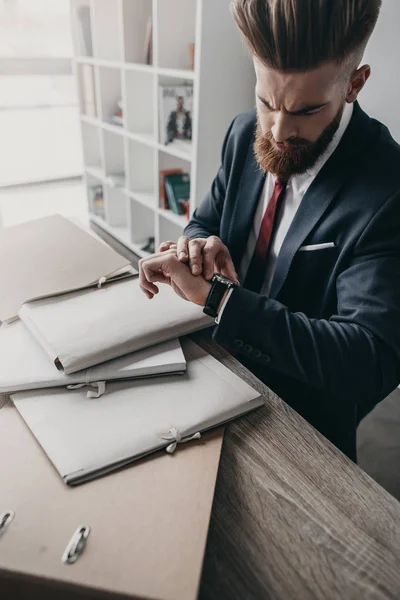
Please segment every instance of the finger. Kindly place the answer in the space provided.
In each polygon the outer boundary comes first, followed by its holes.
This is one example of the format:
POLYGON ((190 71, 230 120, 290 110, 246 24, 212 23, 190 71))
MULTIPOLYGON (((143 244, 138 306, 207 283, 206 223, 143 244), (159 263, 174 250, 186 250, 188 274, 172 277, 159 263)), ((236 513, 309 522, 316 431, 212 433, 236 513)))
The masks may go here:
POLYGON ((148 298, 152 298, 156 294, 158 293, 158 287, 147 279, 145 271, 145 265, 147 261, 151 260, 151 257, 146 259, 141 259, 139 262, 139 284, 142 290, 146 294, 148 298))
POLYGON ((236 271, 235 267, 231 258, 228 252, 224 254, 222 261, 223 259, 220 269, 221 274, 239 284, 239 280, 236 271))
POLYGON ((177 247, 177 255, 179 259, 183 262, 187 262, 189 255, 188 244, 189 246, 189 238, 186 236, 182 236, 178 238, 177 247))
POLYGON ((190 268, 193 275, 201 275, 203 268, 203 262, 202 251, 206 243, 206 240, 198 239, 194 239, 189 242, 189 250, 190 268))
POLYGON ((162 252, 167 250, 175 243, 169 240, 161 243, 159 247, 159 251, 162 252))
POLYGON ((151 293, 146 289, 141 286, 140 287, 143 292, 147 297, 148 299, 152 299, 154 296, 155 295, 151 293))
POLYGON ((206 280, 211 280, 214 274, 215 270, 215 265, 218 253, 220 252, 223 245, 220 239, 215 236, 210 236, 212 237, 207 238, 207 242, 203 250, 203 274, 206 280))

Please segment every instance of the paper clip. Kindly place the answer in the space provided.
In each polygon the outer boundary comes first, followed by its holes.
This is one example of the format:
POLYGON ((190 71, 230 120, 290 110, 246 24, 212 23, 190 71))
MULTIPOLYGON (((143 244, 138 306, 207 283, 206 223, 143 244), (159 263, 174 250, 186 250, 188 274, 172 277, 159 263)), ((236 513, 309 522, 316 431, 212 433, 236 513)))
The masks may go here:
POLYGON ((15 515, 14 511, 10 510, 3 512, 0 516, 0 537, 4 534, 9 525, 15 516, 15 515))
POLYGON ((90 533, 90 527, 86 525, 80 525, 77 529, 73 535, 62 557, 62 562, 66 564, 72 564, 76 562, 82 553, 85 547, 87 539, 90 533))

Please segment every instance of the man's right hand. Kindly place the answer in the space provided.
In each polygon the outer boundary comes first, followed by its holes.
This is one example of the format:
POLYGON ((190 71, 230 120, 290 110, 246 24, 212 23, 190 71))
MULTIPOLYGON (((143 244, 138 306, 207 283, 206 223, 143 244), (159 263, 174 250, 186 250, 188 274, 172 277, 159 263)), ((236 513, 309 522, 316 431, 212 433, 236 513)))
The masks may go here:
POLYGON ((177 256, 181 262, 189 262, 190 268, 193 275, 203 275, 205 279, 211 280, 215 272, 217 272, 239 283, 237 274, 228 249, 217 236, 211 236, 207 238, 200 238, 190 239, 185 236, 181 236, 177 243, 169 241, 163 242, 160 246, 160 253, 176 246, 177 256))

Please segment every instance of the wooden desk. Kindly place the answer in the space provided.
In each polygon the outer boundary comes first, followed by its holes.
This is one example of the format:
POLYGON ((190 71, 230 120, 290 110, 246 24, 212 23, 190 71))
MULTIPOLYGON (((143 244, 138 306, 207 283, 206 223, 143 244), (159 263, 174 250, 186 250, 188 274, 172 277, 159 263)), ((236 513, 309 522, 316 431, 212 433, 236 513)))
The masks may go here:
POLYGON ((400 599, 400 504, 226 352, 212 342, 201 340, 201 335, 194 335, 193 339, 265 395, 267 406, 231 424, 226 428, 200 590, 200 600, 333 600, 400 599))
MULTIPOLYGON (((226 352, 201 334, 196 334, 191 338, 265 395, 266 407, 227 426, 225 434, 201 583, 199 600, 400 600, 400 503, 391 496, 226 352)), ((124 248, 100 231, 101 236, 123 254, 124 248)))

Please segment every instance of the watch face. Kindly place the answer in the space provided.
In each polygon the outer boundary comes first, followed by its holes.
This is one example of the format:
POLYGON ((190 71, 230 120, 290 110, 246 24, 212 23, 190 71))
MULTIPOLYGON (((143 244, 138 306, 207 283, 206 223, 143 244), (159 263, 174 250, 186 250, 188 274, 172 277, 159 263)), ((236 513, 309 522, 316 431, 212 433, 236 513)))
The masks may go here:
POLYGON ((220 282, 228 286, 229 285, 231 285, 235 283, 234 281, 218 273, 215 273, 214 278, 220 282))

